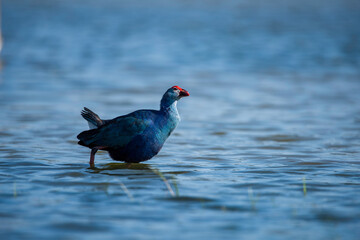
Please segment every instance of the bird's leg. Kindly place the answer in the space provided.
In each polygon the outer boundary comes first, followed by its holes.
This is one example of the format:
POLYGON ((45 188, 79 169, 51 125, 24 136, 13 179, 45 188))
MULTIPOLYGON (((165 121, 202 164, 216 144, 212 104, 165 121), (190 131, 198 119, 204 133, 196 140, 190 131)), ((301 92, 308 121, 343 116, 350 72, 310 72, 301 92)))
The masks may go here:
POLYGON ((91 149, 90 161, 89 163, 91 168, 93 168, 95 166, 94 163, 95 159, 95 155, 98 150, 103 150, 107 148, 106 146, 97 146, 99 147, 95 147, 91 149))
POLYGON ((90 163, 90 167, 94 167, 94 165, 95 155, 98 150, 98 148, 94 147, 96 148, 92 148, 91 151, 90 160, 89 165, 90 163))

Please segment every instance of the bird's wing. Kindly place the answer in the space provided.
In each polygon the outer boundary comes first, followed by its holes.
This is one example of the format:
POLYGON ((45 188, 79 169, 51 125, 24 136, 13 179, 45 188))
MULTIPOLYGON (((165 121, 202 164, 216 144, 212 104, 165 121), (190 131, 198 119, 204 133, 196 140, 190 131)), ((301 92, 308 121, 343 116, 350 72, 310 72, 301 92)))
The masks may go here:
POLYGON ((143 133, 145 129, 153 124, 152 120, 137 116, 133 114, 134 115, 128 115, 116 118, 107 122, 107 123, 103 125, 98 128, 82 132, 76 137, 80 140, 79 144, 87 146, 92 148, 97 146, 112 147, 122 147, 127 145, 135 136, 143 133))

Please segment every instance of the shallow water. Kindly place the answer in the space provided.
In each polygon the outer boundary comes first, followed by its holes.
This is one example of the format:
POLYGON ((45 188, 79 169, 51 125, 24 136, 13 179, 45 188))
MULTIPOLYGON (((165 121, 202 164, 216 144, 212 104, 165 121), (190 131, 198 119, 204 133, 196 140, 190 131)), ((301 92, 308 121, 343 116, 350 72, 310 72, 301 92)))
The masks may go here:
POLYGON ((241 1, 174 1, 170 4, 155 0, 151 3, 112 1, 41 1, 29 2, 3 1, 3 42, 0 90, 0 238, 8 239, 158 239, 357 239, 360 234, 360 52, 359 3, 355 1, 327 1, 292 3, 281 1, 241 1), (76 135, 88 127, 79 113, 85 105, 107 120, 140 108, 158 108, 162 93, 171 85, 178 85, 188 90, 191 96, 180 101, 178 105, 182 121, 158 156, 142 164, 127 165, 113 161, 103 151, 96 155, 96 169, 88 169, 89 150, 76 144, 76 135))

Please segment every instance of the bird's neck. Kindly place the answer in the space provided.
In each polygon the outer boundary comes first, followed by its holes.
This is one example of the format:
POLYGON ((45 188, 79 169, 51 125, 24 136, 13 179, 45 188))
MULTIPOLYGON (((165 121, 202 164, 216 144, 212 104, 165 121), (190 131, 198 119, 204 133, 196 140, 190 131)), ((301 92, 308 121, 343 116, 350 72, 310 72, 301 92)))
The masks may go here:
POLYGON ((173 101, 171 105, 161 105, 160 113, 161 112, 162 112, 164 117, 161 122, 162 122, 162 132, 164 137, 164 141, 171 133, 176 127, 177 125, 180 121, 180 116, 177 109, 177 101, 173 101))
POLYGON ((166 101, 162 101, 161 104, 160 111, 164 113, 165 115, 169 117, 169 120, 172 119, 178 122, 180 119, 180 117, 177 108, 177 102, 176 100, 171 102, 166 101))
POLYGON ((176 114, 178 113, 177 108, 177 101, 172 101, 174 102, 166 103, 163 104, 163 101, 160 107, 160 110, 163 112, 168 113, 172 114, 170 113, 176 113, 176 114))
POLYGON ((160 110, 164 112, 173 111, 173 110, 177 110, 176 105, 177 105, 177 101, 175 100, 164 97, 163 97, 160 104, 160 110))

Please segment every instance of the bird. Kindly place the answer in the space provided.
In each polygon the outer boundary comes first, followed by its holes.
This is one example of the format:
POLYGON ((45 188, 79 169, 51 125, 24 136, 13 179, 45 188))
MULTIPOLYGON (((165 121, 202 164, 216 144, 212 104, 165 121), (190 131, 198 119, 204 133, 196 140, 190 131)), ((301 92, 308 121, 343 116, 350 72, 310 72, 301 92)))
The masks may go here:
POLYGON ((177 86, 173 86, 166 91, 162 97, 160 104, 160 110, 155 110, 143 109, 132 112, 126 115, 120 116, 110 120, 103 120, 95 113, 86 107, 81 111, 81 115, 88 123, 90 130, 82 131, 77 137, 79 140, 78 144, 87 147, 91 149, 89 167, 95 167, 95 155, 98 150, 103 150, 108 152, 111 158, 117 161, 122 161, 128 163, 137 163, 146 161, 158 154, 167 139, 174 130, 180 121, 180 116, 177 109, 177 101, 184 97, 190 96, 189 92, 177 86))

